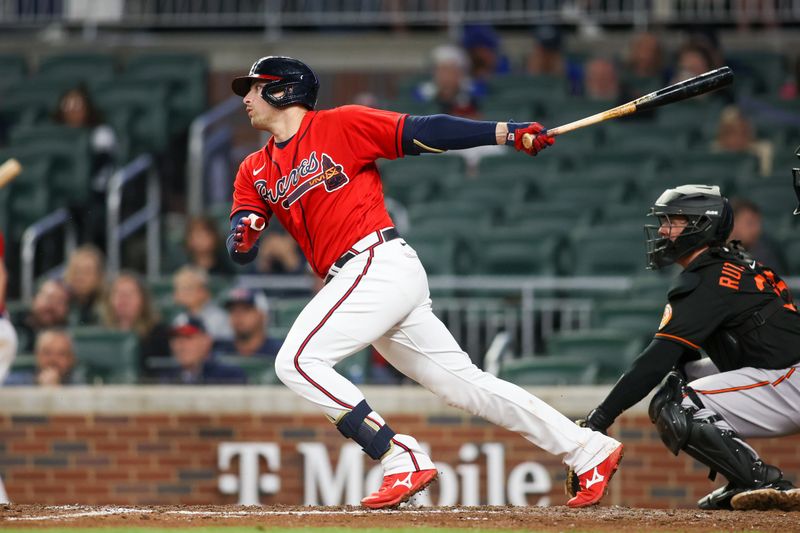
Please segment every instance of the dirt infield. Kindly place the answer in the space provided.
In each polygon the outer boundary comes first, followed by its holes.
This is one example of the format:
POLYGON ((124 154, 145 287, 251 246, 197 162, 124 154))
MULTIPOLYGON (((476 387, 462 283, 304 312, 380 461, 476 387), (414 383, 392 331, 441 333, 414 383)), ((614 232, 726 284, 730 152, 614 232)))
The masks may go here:
POLYGON ((485 507, 407 508, 391 511, 370 511, 353 507, 309 507, 287 506, 257 507, 229 506, 45 506, 6 504, 0 506, 0 529, 24 527, 182 527, 205 526, 314 527, 347 527, 351 528, 386 527, 439 527, 551 531, 743 531, 788 532, 800 529, 800 513, 768 512, 713 512, 683 509, 676 510, 635 509, 619 507, 603 507, 575 510, 564 507, 485 507))

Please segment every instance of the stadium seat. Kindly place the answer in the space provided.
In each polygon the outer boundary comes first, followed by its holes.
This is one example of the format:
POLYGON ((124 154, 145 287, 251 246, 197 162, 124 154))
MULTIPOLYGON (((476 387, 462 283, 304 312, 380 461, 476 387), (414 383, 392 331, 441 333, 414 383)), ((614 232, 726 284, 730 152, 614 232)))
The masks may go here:
POLYGON ((454 274, 457 269, 456 265, 457 247, 456 240, 441 236, 432 238, 424 236, 416 236, 412 233, 405 237, 407 242, 417 253, 428 275, 447 275, 454 274))
POLYGON ((473 252, 480 274, 497 275, 517 275, 521 276, 538 275, 554 275, 558 273, 556 253, 560 240, 553 236, 548 237, 514 242, 484 242, 480 247, 480 252, 473 252))
POLYGON ((13 149, 20 149, 31 155, 35 154, 41 159, 49 159, 52 163, 47 179, 47 186, 52 196, 54 206, 81 206, 85 204, 90 192, 91 164, 90 130, 73 128, 65 126, 44 124, 35 126, 18 127, 13 130, 10 138, 13 149))
POLYGON ((633 275, 644 270, 646 265, 644 240, 640 228, 633 228, 629 234, 604 234, 599 231, 590 231, 584 236, 571 240, 570 259, 567 263, 573 265, 571 274, 581 276, 622 276, 633 275), (635 229, 639 236, 633 235, 635 229))
POLYGON ((584 357, 568 356, 529 356, 503 362, 499 374, 500 378, 519 385, 536 386, 583 385, 595 384, 600 366, 589 356, 584 357))
POLYGON ((70 53, 50 56, 43 58, 39 64, 36 74, 29 81, 44 82, 52 80, 61 80, 76 86, 82 83, 88 86, 94 83, 111 80, 115 74, 115 59, 112 55, 88 53, 70 53))
POLYGON ((630 332, 631 337, 638 336, 644 340, 650 338, 658 330, 659 322, 663 312, 666 300, 666 291, 661 298, 643 299, 607 300, 599 301, 594 311, 596 326, 605 329, 613 329, 630 332))
POLYGON ((752 86, 757 93, 766 93, 774 91, 775 87, 779 87, 785 80, 786 55, 784 53, 765 50, 755 50, 751 49, 726 52, 726 58, 736 73, 736 84, 745 83, 752 86))
POLYGON ((116 132, 125 132, 126 145, 122 147, 129 158, 145 152, 163 152, 167 147, 170 139, 169 120, 167 97, 167 87, 154 81, 116 81, 105 85, 99 85, 94 88, 94 97, 98 106, 104 114, 106 119, 116 132))
POLYGON ((560 332, 547 340, 546 353, 561 356, 571 356, 591 359, 599 365, 598 379, 604 382, 614 382, 640 352, 643 347, 642 341, 629 331, 606 329, 590 329, 576 331, 560 332))
POLYGON ((130 58, 125 67, 124 74, 125 79, 142 81, 151 83, 166 84, 169 90, 167 100, 170 112, 169 132, 173 134, 185 129, 195 117, 205 111, 208 105, 207 87, 208 83, 208 66, 205 57, 193 54, 142 54, 130 58))
POLYGON ((248 357, 233 355, 216 355, 215 360, 222 364, 241 368, 245 373, 247 377, 247 383, 251 385, 255 384, 266 385, 276 385, 280 383, 275 371, 274 359, 267 357, 250 356, 248 357))
POLYGON ((56 109, 60 97, 67 87, 56 84, 34 85, 23 81, 6 88, 0 102, 0 119, 7 124, 17 126, 30 126, 46 120, 56 109))
POLYGON ((23 80, 26 75, 27 65, 24 57, 20 55, 2 54, 0 57, 0 95, 6 87, 13 85, 23 80))
POLYGON ((290 327, 294 322, 301 312, 309 302, 309 298, 282 298, 273 300, 270 305, 272 317, 271 326, 286 328, 290 327))
POLYGON ((73 337, 76 356, 79 364, 85 368, 88 383, 121 384, 137 383, 140 361, 138 340, 135 334, 104 329, 97 327, 74 328, 71 332, 73 337))
POLYGON ((45 216, 51 211, 51 188, 49 184, 49 178, 53 161, 48 158, 39 156, 35 147, 29 147, 24 150, 18 149, 10 149, 0 150, 0 162, 15 156, 21 163, 23 168, 21 173, 4 191, 2 196, 6 198, 0 206, 3 211, 0 215, 12 241, 18 241, 24 229, 45 216))
POLYGON ((410 157, 398 160, 381 162, 380 169, 385 194, 408 206, 420 202, 436 198, 447 182, 459 180, 463 174, 463 158, 457 157, 426 154, 415 157, 410 157))

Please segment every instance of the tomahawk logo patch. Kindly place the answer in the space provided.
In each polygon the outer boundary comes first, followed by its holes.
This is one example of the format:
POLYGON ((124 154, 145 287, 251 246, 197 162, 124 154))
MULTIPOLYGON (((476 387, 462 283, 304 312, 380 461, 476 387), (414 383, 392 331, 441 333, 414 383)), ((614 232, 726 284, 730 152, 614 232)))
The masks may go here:
POLYGON ((335 163, 327 154, 323 153, 321 160, 321 168, 320 172, 301 183, 290 193, 286 197, 281 204, 286 210, 304 195, 320 185, 324 185, 326 192, 332 192, 342 187, 349 182, 349 178, 345 173, 342 165, 335 163))

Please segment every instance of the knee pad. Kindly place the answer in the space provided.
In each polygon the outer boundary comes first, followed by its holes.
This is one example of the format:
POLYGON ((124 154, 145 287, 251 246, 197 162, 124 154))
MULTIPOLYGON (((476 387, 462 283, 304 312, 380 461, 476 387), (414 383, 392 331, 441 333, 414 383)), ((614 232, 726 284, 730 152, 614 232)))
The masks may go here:
POLYGON ((362 446, 363 451, 373 459, 380 459, 389 449, 391 445, 391 440, 396 433, 386 424, 379 428, 372 422, 365 419, 372 410, 368 405, 366 400, 362 400, 340 419, 336 424, 337 428, 345 437, 353 440, 362 446))
POLYGON ((655 424, 661 411, 668 402, 676 402, 679 406, 682 400, 685 383, 683 376, 678 371, 671 371, 665 378, 652 399, 648 409, 648 413, 651 421, 655 424))

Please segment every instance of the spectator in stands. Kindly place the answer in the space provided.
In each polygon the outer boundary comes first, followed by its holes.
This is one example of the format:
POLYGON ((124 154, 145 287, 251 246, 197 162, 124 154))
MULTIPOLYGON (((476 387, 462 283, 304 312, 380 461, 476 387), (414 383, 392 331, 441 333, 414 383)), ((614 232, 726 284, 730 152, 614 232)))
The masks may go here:
POLYGON ((306 270, 306 262, 296 242, 276 221, 275 228, 262 238, 261 244, 255 265, 257 272, 271 274, 303 274, 306 270))
POLYGON ((233 337, 227 313, 213 302, 209 284, 209 277, 205 270, 194 266, 184 266, 176 272, 173 278, 173 298, 176 303, 184 308, 187 313, 203 321, 208 332, 215 341, 227 340, 233 337))
POLYGON ((429 102, 435 104, 438 112, 462 117, 473 118, 478 117, 479 101, 478 91, 468 74, 468 58, 461 48, 451 45, 443 45, 435 48, 432 53, 433 71, 431 80, 421 83, 414 91, 415 98, 423 102, 429 102))
POLYGON ((108 125, 104 123, 102 115, 94 105, 86 87, 82 85, 65 92, 61 97, 53 118, 55 122, 73 128, 82 128, 90 131, 91 164, 91 189, 87 206, 82 206, 75 213, 84 236, 99 246, 105 245, 105 193, 109 180, 116 168, 116 161, 118 154, 118 142, 114 130, 108 125))
POLYGON ((76 359, 71 337, 66 330, 58 329, 49 329, 41 332, 37 335, 35 342, 35 360, 36 368, 32 371, 16 371, 11 373, 6 380, 6 385, 30 385, 53 386, 80 384, 84 382, 76 370, 76 359))
POLYGON ((228 366, 215 361, 211 357, 213 340, 206 330, 204 323, 201 319, 186 314, 178 315, 173 324, 170 343, 173 356, 179 367, 161 372, 161 381, 166 383, 199 385, 204 384, 246 384, 246 376, 240 368, 228 366))
POLYGON ((43 283, 34 297, 30 311, 24 320, 20 323, 15 325, 20 336, 20 351, 24 353, 31 353, 34 348, 35 339, 38 333, 44 330, 52 328, 62 328, 67 326, 69 313, 69 292, 65 284, 59 280, 51 279, 43 283))
POLYGON ((236 355, 248 357, 254 356, 275 358, 282 344, 282 340, 268 336, 269 308, 267 297, 260 291, 243 287, 231 289, 225 297, 225 307, 229 313, 231 327, 233 331, 233 340, 219 343, 215 346, 215 352, 221 355, 236 355))
POLYGON ((664 68, 662 46, 660 40, 654 33, 648 32, 640 32, 633 36, 630 42, 625 74, 631 78, 646 79, 652 79, 658 82, 661 86, 668 80, 664 68))
POLYGON ((594 58, 587 62, 585 69, 584 90, 584 96, 589 99, 613 102, 617 102, 621 97, 622 92, 616 66, 612 60, 605 58, 594 58))
POLYGON ((675 72, 671 83, 676 83, 699 75, 712 69, 713 62, 713 58, 710 51, 705 47, 700 45, 695 42, 689 42, 681 48, 679 52, 675 72))
POLYGON ((170 354, 169 335, 169 328, 161 322, 152 295, 138 274, 131 272, 121 272, 111 284, 104 300, 102 312, 104 326, 114 330, 135 332, 139 339, 142 368, 140 369, 143 376, 152 377, 152 372, 148 363, 153 358, 168 358, 170 354))
POLYGON ((488 91, 487 82, 499 74, 506 74, 510 72, 510 64, 507 58, 500 49, 500 39, 493 27, 486 24, 466 24, 463 29, 461 45, 466 51, 470 61, 470 76, 474 81, 479 95, 485 95, 488 91))
POLYGON ((563 38, 561 30, 554 26, 545 25, 534 28, 533 35, 533 49, 526 61, 526 73, 536 76, 545 76, 565 79, 568 83, 568 94, 576 94, 580 91, 581 81, 583 77, 582 65, 567 58, 562 50, 563 38))
POLYGON ((791 73, 791 79, 782 86, 780 90, 780 98, 784 100, 794 100, 800 97, 800 55, 794 61, 793 66, 793 70, 791 73))
POLYGON ((778 248, 763 232, 763 220, 761 211, 755 203, 743 198, 733 198, 730 203, 734 213, 734 226, 730 236, 730 240, 738 240, 752 257, 762 263, 768 265, 775 270, 777 274, 782 275, 788 270, 781 254, 777 252, 778 248))
POLYGON ((3 234, 0 231, 0 385, 4 382, 10 367, 16 355, 18 343, 18 338, 15 330, 5 309, 7 281, 8 277, 4 261, 5 247, 3 234))
POLYGON ((73 318, 71 322, 81 325, 93 325, 99 322, 100 309, 105 287, 104 257, 101 251, 93 245, 87 244, 76 249, 69 258, 64 277, 64 281, 70 292, 70 313, 73 318))
POLYGON ((762 176, 767 176, 771 174, 774 147, 770 141, 757 139, 752 124, 744 115, 741 109, 735 106, 727 106, 721 113, 718 127, 717 136, 711 147, 712 151, 717 152, 750 153, 759 158, 759 171, 762 176))
POLYGON ((203 269, 210 274, 226 275, 235 273, 225 251, 224 244, 219 234, 214 220, 208 217, 200 216, 192 218, 187 224, 184 243, 190 264, 203 269))

